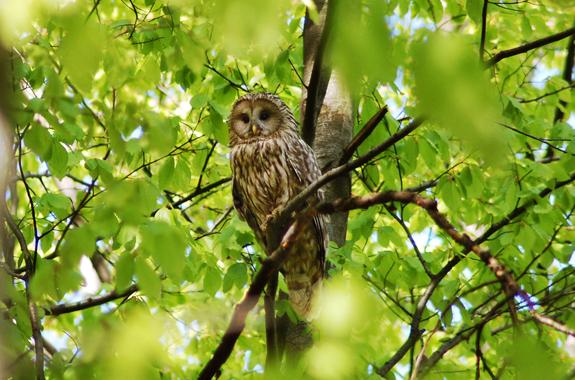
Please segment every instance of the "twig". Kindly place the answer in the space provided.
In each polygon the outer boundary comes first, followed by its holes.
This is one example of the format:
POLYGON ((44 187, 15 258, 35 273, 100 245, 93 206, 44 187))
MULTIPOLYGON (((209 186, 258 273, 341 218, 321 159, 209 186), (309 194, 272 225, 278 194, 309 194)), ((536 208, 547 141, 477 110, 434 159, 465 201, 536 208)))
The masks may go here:
POLYGON ((108 294, 101 296, 87 299, 70 304, 59 304, 51 307, 45 310, 46 315, 57 316, 63 314, 74 312, 90 308, 96 306, 118 299, 127 297, 139 290, 138 285, 134 284, 121 292, 113 291, 108 294))
POLYGON ((243 86, 233 81, 227 77, 210 64, 204 64, 204 66, 225 80, 234 88, 239 89, 237 90, 247 91, 247 89, 243 87, 243 86))
MULTIPOLYGON (((558 89, 533 98, 527 99, 519 99, 520 104, 521 103, 527 103, 536 102, 544 98, 549 96, 554 95, 565 90, 575 87, 575 83, 572 83, 568 85, 558 89)), ((560 120, 563 117, 559 117, 560 120)))
POLYGON ((137 24, 139 20, 139 15, 136 7, 132 0, 129 0, 130 3, 133 11, 135 15, 135 21, 134 21, 132 29, 129 35, 128 39, 131 39, 133 35, 135 32, 137 24))
POLYGON ((531 311, 531 316, 532 314, 533 319, 554 329, 565 334, 575 337, 575 331, 564 325, 556 321, 549 317, 540 314, 534 311, 531 311))
POLYGON ((203 177, 208 164, 211 157, 217 145, 217 141, 214 141, 212 144, 210 149, 204 161, 196 186, 194 191, 196 191, 200 188, 203 177))
POLYGON ((86 18, 86 20, 88 20, 92 14, 96 11, 101 1, 102 0, 96 0, 94 3, 94 4, 86 18))
POLYGON ((418 302, 410 327, 410 332, 408 338, 404 343, 388 361, 382 366, 375 369, 375 372, 382 377, 386 377, 388 373, 403 357, 415 344, 423 332, 419 328, 419 324, 424 311, 428 302, 436 288, 439 284, 442 278, 438 277, 432 279, 425 292, 418 302))
POLYGON ((370 119, 351 141, 343 150, 341 157, 339 161, 339 165, 345 164, 351 158, 353 154, 357 149, 371 134, 375 129, 379 123, 385 116, 388 111, 388 107, 386 105, 370 118, 370 119))
POLYGON ((480 324, 478 328, 476 334, 475 350, 476 360, 476 364, 475 379, 478 380, 480 379, 481 369, 481 363, 483 356, 481 349, 481 337, 484 324, 480 324))
POLYGON ((484 59, 485 49, 486 31, 487 17, 488 0, 484 0, 483 4, 482 13, 482 18, 481 35, 479 52, 481 61, 482 63, 484 59))
POLYGON ((534 49, 559 41, 575 34, 575 27, 566 30, 528 43, 517 47, 501 51, 497 53, 486 62, 487 67, 490 67, 496 64, 500 61, 507 58, 517 55, 522 54, 534 49))
POLYGON ((172 207, 176 208, 180 206, 184 203, 192 199, 197 196, 205 193, 217 187, 230 181, 232 177, 226 177, 221 179, 207 185, 205 187, 197 188, 192 193, 185 197, 173 203, 172 207))
POLYGON ((299 80, 301 85, 305 88, 307 89, 307 86, 304 81, 297 69, 293 63, 291 59, 291 58, 288 57, 288 61, 290 64, 292 69, 295 73, 299 80))
MULTIPOLYGON (((23 178, 22 182, 23 182, 30 207, 33 225, 34 237, 34 248, 33 255, 30 255, 31 259, 31 263, 27 263, 29 273, 27 274, 30 276, 34 273, 36 264, 38 245, 40 239, 39 235, 34 202, 31 193, 31 189, 27 181, 23 178)), ((20 135, 19 133, 19 140, 18 158, 17 162, 21 175, 24 176, 22 161, 22 139, 25 131, 20 135)), ((6 213, 9 214, 9 213, 6 207, 6 213)))
POLYGON ((386 205, 386 209, 391 216, 397 221, 405 232, 415 252, 417 257, 421 264, 425 272, 429 278, 433 278, 434 276, 429 267, 427 263, 424 259, 409 229, 405 223, 402 217, 399 216, 394 213, 392 208, 386 205))

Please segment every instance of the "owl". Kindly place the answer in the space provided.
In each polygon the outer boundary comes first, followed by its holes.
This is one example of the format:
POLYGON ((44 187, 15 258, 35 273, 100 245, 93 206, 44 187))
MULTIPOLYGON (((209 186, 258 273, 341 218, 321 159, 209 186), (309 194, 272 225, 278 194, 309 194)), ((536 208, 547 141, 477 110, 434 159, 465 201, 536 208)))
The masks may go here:
MULTIPOLYGON (((228 121, 231 153, 231 167, 233 175, 232 190, 234 205, 241 219, 245 220, 254 232, 257 240, 267 253, 271 254, 266 237, 268 224, 273 215, 284 207, 286 203, 320 176, 321 172, 313 151, 300 137, 297 123, 291 111, 279 97, 268 93, 250 93, 240 98, 235 102, 228 121)), ((290 303, 300 318, 309 320, 313 296, 320 287, 325 270, 325 255, 327 244, 326 221, 323 216, 319 215, 305 221, 297 240, 289 249, 288 257, 280 269, 287 283, 290 303)), ((323 193, 319 191, 310 198, 309 202, 321 201, 323 193)))

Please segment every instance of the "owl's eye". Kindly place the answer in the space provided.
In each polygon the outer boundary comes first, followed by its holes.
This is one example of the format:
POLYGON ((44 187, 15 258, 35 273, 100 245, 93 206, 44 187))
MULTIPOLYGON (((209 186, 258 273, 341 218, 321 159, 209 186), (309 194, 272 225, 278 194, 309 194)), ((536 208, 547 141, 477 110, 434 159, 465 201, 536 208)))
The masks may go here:
POLYGON ((264 110, 260 114, 260 120, 265 121, 268 119, 269 119, 270 115, 269 112, 264 110))
POLYGON ((241 117, 242 122, 247 123, 245 124, 249 123, 250 119, 248 115, 244 113, 245 114, 241 114, 240 119, 241 117))

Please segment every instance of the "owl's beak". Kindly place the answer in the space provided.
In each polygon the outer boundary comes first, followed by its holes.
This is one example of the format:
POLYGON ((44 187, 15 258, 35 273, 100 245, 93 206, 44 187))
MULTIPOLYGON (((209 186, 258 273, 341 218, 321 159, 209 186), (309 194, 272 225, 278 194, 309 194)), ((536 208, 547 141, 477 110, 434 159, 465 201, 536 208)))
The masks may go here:
POLYGON ((255 136, 258 132, 258 127, 254 124, 252 124, 251 127, 253 133, 255 136))

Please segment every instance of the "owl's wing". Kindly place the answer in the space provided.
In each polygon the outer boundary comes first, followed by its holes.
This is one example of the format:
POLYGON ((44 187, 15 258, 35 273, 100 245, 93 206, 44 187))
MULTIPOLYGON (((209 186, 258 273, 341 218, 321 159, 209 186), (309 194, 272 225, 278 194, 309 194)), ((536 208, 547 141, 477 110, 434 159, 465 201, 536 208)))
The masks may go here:
POLYGON ((262 232, 255 216, 248 206, 243 198, 242 194, 235 180, 232 180, 232 194, 234 207, 235 207, 241 220, 245 220, 250 227, 255 233, 256 238, 263 247, 267 246, 264 234, 262 232))
MULTIPOLYGON (((293 160, 287 160, 298 182, 298 187, 300 191, 315 181, 322 174, 314 154, 311 148, 302 140, 298 144, 294 144, 293 148, 297 150, 296 154, 292 154, 293 160)), ((313 217, 313 224, 319 247, 320 257, 323 266, 325 262, 325 253, 328 242, 326 215, 317 215, 313 217)), ((305 205, 306 207, 313 203, 324 201, 323 191, 319 190, 306 201, 305 205)))

